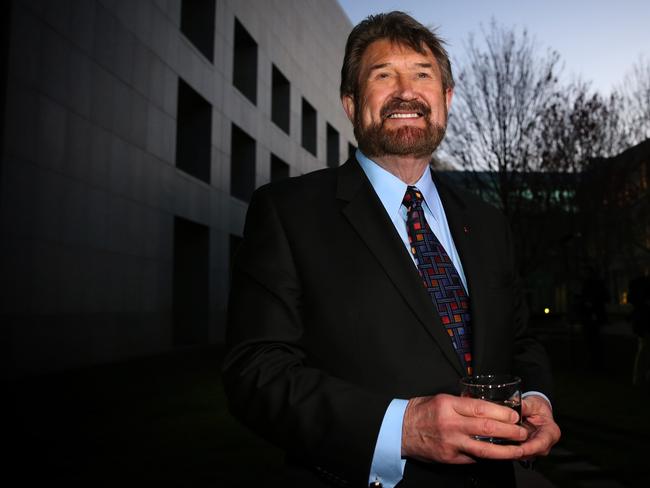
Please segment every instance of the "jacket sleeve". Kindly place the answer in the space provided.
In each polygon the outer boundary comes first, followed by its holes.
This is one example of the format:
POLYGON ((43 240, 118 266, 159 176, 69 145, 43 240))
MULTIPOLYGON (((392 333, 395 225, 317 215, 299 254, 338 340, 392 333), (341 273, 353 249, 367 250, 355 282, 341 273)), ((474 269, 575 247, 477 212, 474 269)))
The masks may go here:
MULTIPOLYGON (((223 381, 231 413, 244 424, 263 437, 286 450, 289 456, 321 472, 325 472, 349 482, 366 484, 378 431, 391 398, 368 391, 345 380, 331 375, 310 362, 309 350, 305 350, 302 337, 309 324, 303 321, 303 291, 300 278, 300 266, 293 258, 291 237, 287 233, 268 187, 263 187, 254 194, 247 215, 243 241, 233 263, 226 338, 226 352, 223 365, 223 381)), ((325 255, 314 259, 328 259, 325 255)), ((336 356, 336 350, 327 352, 336 356)))

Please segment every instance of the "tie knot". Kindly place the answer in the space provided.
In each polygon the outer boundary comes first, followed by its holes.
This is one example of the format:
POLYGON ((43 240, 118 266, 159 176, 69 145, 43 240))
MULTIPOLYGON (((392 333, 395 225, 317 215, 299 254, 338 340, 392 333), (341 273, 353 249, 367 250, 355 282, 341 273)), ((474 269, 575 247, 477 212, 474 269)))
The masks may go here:
POLYGON ((423 199, 421 192, 414 186, 408 186, 402 203, 409 211, 412 207, 421 206, 423 199))

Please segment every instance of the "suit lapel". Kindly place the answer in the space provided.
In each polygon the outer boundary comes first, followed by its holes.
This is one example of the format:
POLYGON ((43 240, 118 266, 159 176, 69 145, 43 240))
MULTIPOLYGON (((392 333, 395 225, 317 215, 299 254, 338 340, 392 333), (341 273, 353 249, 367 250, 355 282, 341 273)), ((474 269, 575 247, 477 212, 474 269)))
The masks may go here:
POLYGON ((337 199, 347 202, 342 208, 342 212, 383 268, 391 281, 422 323, 426 330, 439 345, 443 353, 462 376, 463 369, 429 296, 422 285, 421 279, 405 247, 372 187, 356 160, 351 159, 339 169, 339 175, 337 191, 337 199))
POLYGON ((475 232, 473 232, 474 223, 471 215, 461 197, 442 181, 432 171, 432 175, 441 198, 453 240, 461 260, 468 287, 472 320, 472 335, 473 363, 475 374, 481 374, 484 355, 489 337, 489 332, 487 326, 487 307, 482 299, 483 295, 481 291, 485 289, 485 281, 486 277, 482 265, 482 251, 475 232))

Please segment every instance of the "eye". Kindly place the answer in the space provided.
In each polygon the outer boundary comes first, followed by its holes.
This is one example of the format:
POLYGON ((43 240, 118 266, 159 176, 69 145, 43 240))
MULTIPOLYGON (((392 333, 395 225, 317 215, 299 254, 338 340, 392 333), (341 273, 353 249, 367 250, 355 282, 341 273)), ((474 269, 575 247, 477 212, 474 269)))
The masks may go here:
POLYGON ((429 73, 425 72, 419 72, 418 74, 417 72, 417 77, 421 79, 427 79, 431 77, 431 76, 429 73))
POLYGON ((380 79, 386 79, 390 77, 389 73, 385 72, 380 72, 377 74, 377 78, 380 79))

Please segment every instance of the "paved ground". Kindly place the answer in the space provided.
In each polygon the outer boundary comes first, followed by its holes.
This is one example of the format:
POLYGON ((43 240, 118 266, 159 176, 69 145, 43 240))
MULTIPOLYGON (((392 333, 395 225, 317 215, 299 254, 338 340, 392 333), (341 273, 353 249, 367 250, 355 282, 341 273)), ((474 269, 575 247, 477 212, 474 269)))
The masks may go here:
MULTIPOLYGON (((10 408, 9 443, 12 449, 8 464, 16 482, 5 486, 86 486, 90 487, 135 485, 144 486, 204 487, 239 486, 274 486, 281 453, 240 426, 229 417, 219 382, 220 348, 205 348, 36 378, 9 385, 8 394, 10 408)), ((614 323, 603 335, 601 367, 596 372, 587 367, 588 354, 581 342, 579 333, 540 329, 554 361, 558 383, 554 407, 564 434, 562 441, 549 457, 536 463, 540 473, 517 470, 521 486, 535 488, 590 488, 650 487, 650 468, 645 458, 650 427, 647 418, 648 391, 630 386, 631 366, 635 345, 633 336, 614 323)))
POLYGON ((557 386, 554 402, 554 409, 563 433, 563 439, 547 460, 539 462, 539 469, 560 487, 650 487, 650 467, 647 461, 647 439, 650 434, 650 424, 647 413, 650 396, 648 385, 633 386, 631 381, 633 363, 638 340, 625 320, 613 320, 602 328, 600 338, 592 347, 588 346, 578 326, 546 323, 538 329, 552 358, 557 386))

